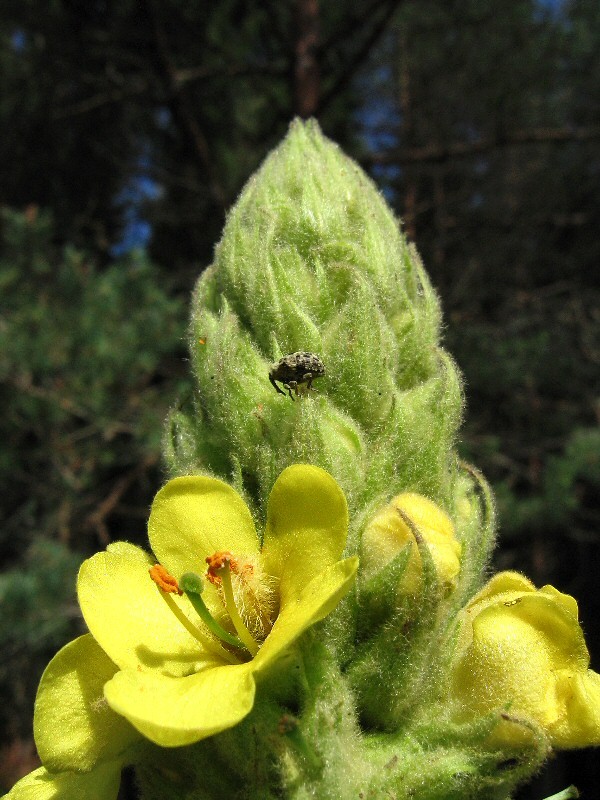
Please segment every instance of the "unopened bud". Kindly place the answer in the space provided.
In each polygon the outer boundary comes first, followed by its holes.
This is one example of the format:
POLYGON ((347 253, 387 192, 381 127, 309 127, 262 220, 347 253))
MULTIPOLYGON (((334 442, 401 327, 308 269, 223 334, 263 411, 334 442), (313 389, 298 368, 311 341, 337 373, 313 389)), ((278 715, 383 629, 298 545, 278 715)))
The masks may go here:
POLYGON ((461 545, 456 538, 453 524, 449 516, 428 498, 414 493, 404 493, 393 498, 389 504, 379 511, 367 526, 362 537, 361 552, 361 563, 366 579, 380 571, 404 548, 411 545, 412 549, 398 589, 402 594, 412 594, 418 592, 422 583, 422 562, 413 531, 407 521, 411 522, 428 548, 437 572, 439 583, 449 592, 455 587, 460 568, 461 545))

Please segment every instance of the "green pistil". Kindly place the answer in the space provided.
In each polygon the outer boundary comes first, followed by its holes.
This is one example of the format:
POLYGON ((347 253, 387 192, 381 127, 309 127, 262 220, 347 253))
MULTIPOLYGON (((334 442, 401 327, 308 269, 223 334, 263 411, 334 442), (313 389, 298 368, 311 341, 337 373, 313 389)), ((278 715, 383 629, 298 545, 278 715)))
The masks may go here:
MULTIPOLYGON (((258 648, 254 650, 249 647, 240 635, 240 639, 226 631, 211 615, 201 596, 203 589, 203 581, 201 577, 195 573, 189 572, 182 576, 179 583, 180 587, 185 593, 196 611, 202 620, 215 636, 224 642, 239 649, 247 649, 253 655, 257 652, 258 648)), ((235 620, 231 617, 236 629, 235 620)))
POLYGON ((249 652, 254 656, 258 653, 259 646, 248 630, 240 615, 235 602, 231 580, 229 562, 225 561, 223 567, 217 571, 221 577, 226 609, 236 630, 240 639, 249 652))
POLYGON ((174 615, 192 636, 209 651, 231 664, 238 664, 242 662, 229 651, 216 642, 210 637, 206 635, 193 625, 187 617, 174 601, 171 594, 164 592, 159 592, 174 615))

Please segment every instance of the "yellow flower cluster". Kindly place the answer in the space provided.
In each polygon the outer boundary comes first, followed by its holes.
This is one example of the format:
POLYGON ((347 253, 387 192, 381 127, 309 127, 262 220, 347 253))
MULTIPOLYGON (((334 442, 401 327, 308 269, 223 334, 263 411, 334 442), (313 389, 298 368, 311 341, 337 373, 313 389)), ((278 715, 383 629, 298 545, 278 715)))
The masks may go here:
MULTIPOLYGON (((451 699, 457 720, 473 720, 498 711, 498 723, 488 745, 513 745, 531 741, 532 729, 539 728, 556 748, 576 748, 600 744, 600 675, 589 669, 589 655, 578 619, 577 602, 549 585, 539 590, 525 577, 515 572, 503 572, 494 576, 461 612, 459 642, 451 677, 451 699)), ((399 594, 418 595, 423 583, 423 565, 414 536, 419 536, 429 551, 439 581, 447 595, 456 588, 460 567, 461 548, 451 518, 429 499, 414 493, 404 493, 395 497, 372 518, 363 535, 361 551, 361 574, 368 578, 387 565, 407 547, 411 548, 398 588, 399 594)))
POLYGON ((578 619, 577 602, 549 585, 538 590, 526 577, 514 572, 503 572, 494 576, 463 611, 459 653, 452 678, 452 693, 457 705, 459 718, 474 718, 498 709, 507 711, 494 734, 494 741, 517 744, 526 734, 526 729, 519 721, 536 723, 546 732, 552 746, 559 748, 577 748, 600 744, 600 675, 589 669, 589 655, 578 619))
MULTIPOLYGON (((164 747, 187 745, 236 725, 253 707, 257 679, 267 673, 308 627, 325 617, 351 588, 359 559, 339 560, 345 545, 348 521, 345 497, 332 477, 317 467, 299 464, 283 471, 271 491, 262 548, 249 511, 241 497, 224 482, 204 476, 170 480, 154 499, 149 524, 149 539, 159 565, 145 551, 121 541, 83 563, 78 580, 79 601, 90 633, 65 646, 46 668, 38 693, 34 724, 36 743, 44 766, 22 779, 6 797, 12 800, 89 797, 93 800, 116 798, 121 767, 132 760, 146 738, 164 747), (191 570, 209 564, 206 584, 191 570)), ((496 574, 458 615, 458 639, 449 682, 449 700, 454 720, 468 722, 496 714, 497 722, 486 744, 493 747, 525 745, 537 731, 558 749, 600 745, 600 675, 589 669, 589 656, 579 622, 576 600, 547 585, 538 591, 528 579, 513 571, 496 574)), ((363 575, 367 579, 402 553, 407 554, 396 595, 418 599, 424 588, 423 547, 427 550, 446 599, 458 586, 462 549, 449 516, 429 499, 410 492, 394 497, 366 526, 361 545, 363 575)))

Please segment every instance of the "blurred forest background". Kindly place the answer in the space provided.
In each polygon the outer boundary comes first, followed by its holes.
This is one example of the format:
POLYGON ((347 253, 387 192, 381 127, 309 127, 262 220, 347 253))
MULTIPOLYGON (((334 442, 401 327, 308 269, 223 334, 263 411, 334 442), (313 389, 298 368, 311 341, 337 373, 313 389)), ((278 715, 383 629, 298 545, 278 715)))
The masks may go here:
MULTIPOLYGON (((523 570, 539 585, 549 582, 577 597, 595 669, 600 671, 600 443, 598 385, 600 353, 600 5, 597 0, 357 0, 351 3, 301 0, 3 0, 0 24, 0 348, 0 559, 0 790, 37 765, 31 737, 32 704, 39 676, 51 655, 83 628, 73 591, 80 561, 116 537, 143 543, 149 503, 162 481, 160 442, 166 411, 189 386, 184 340, 190 291, 199 272, 210 263, 227 211, 245 181, 296 115, 317 117, 324 131, 369 170, 415 241, 442 299, 446 322, 445 341, 465 374, 468 407, 460 448, 491 479, 498 499, 501 538, 495 566, 523 570)), ((520 797, 540 799, 575 782, 589 799, 599 796, 600 768, 597 752, 561 754, 520 797)))

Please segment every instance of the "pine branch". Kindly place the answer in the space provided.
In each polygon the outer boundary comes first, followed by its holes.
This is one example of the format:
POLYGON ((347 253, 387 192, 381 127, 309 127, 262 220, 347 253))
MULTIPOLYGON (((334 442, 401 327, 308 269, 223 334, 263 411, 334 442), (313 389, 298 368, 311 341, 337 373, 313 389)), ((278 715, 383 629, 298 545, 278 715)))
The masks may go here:
POLYGON ((470 142, 457 142, 446 144, 431 144, 420 147, 402 148, 366 155, 361 161, 367 165, 378 164, 440 163, 455 158, 467 158, 497 149, 517 145, 552 143, 558 144, 567 142, 592 140, 600 138, 600 125, 591 125, 577 128, 569 126, 557 128, 535 128, 507 132, 499 136, 486 137, 470 142))
POLYGON ((351 81, 360 67, 369 55, 372 49, 385 30, 393 15, 400 6, 404 0, 392 0, 386 4, 374 3, 368 14, 360 18, 361 27, 367 25, 370 12, 376 10, 381 5, 384 9, 382 16, 374 26, 369 34, 355 52, 348 57, 346 65, 340 70, 340 74, 326 93, 324 93, 318 107, 318 113, 322 114, 329 104, 351 81))

